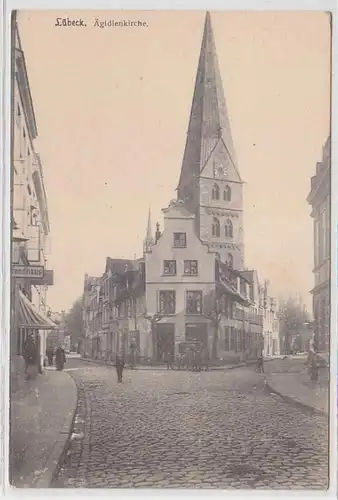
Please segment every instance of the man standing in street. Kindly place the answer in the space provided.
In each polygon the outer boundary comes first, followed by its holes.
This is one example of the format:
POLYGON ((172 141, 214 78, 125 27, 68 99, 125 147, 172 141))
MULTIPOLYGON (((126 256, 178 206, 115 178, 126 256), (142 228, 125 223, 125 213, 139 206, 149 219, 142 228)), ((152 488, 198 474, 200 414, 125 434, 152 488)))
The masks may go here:
POLYGON ((257 371, 260 373, 264 373, 264 367, 263 358, 263 354, 262 352, 258 355, 257 362, 257 371))
POLYGON ((123 354, 117 354, 116 359, 116 369, 118 381, 118 383, 122 383, 123 373, 124 365, 125 365, 124 361, 124 357, 123 354))
POLYGON ((205 368, 205 371, 208 371, 209 369, 209 356, 208 347, 205 347, 204 349, 203 356, 205 368))
POLYGON ((172 370, 173 369, 173 365, 172 362, 173 364, 172 354, 169 350, 167 353, 167 367, 168 371, 170 369, 172 370))

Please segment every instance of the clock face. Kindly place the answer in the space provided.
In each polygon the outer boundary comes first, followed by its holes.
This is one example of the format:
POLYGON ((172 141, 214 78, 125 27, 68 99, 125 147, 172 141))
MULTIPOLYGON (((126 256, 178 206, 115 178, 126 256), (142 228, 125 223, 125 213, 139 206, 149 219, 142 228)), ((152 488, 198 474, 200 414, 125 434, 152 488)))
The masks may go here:
POLYGON ((227 165, 220 164, 216 164, 214 168, 214 176, 217 177, 227 177, 228 175, 228 169, 227 165))

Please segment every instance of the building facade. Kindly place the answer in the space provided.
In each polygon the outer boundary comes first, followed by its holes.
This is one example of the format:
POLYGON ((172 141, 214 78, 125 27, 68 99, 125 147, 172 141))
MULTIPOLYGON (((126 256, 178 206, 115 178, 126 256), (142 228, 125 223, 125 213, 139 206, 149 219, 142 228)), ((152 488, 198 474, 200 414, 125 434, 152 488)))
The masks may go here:
POLYGON ((39 154, 35 151, 34 142, 38 134, 25 60, 16 21, 14 19, 12 31, 13 44, 12 57, 13 62, 12 83, 12 149, 11 154, 12 178, 12 307, 11 352, 12 359, 22 353, 23 347, 28 334, 33 332, 37 342, 40 355, 38 368, 42 370, 48 332, 56 326, 46 317, 47 309, 47 288, 53 284, 53 272, 46 269, 50 230, 46 192, 44 182, 42 164, 39 154))
POLYGON ((215 253, 210 253, 207 245, 202 243, 196 234, 195 227, 195 216, 185 208, 183 203, 172 202, 164 211, 164 228, 163 232, 154 245, 149 248, 145 255, 146 279, 146 301, 148 314, 152 317, 158 316, 155 334, 157 338, 155 344, 157 351, 155 355, 157 361, 163 361, 169 351, 174 356, 178 351, 179 344, 195 338, 207 346, 212 342, 213 333, 211 320, 203 315, 205 297, 212 293, 215 289, 215 253))
POLYGON ((281 354, 280 347, 280 322, 278 312, 278 306, 277 302, 275 298, 268 295, 265 283, 263 294, 264 307, 263 320, 264 353, 264 356, 278 356, 281 354))
POLYGON ((127 358, 134 353, 138 361, 152 359, 153 353, 153 343, 151 333, 151 321, 147 315, 145 299, 145 266, 142 258, 134 261, 126 259, 114 259, 107 257, 105 271, 100 278, 92 278, 87 275, 85 277, 83 300, 83 314, 84 336, 81 343, 81 352, 83 356, 106 361, 114 361, 117 354, 122 352, 127 358), (135 344, 135 352, 131 352, 133 348, 135 344))
POLYGON ((238 361, 256 356, 260 348, 262 337, 263 314, 259 312, 259 304, 254 300, 259 300, 257 279, 248 280, 244 273, 235 270, 227 263, 222 262, 218 253, 208 244, 200 239, 196 233, 195 216, 185 206, 184 202, 174 201, 164 211, 164 228, 162 234, 157 236, 154 243, 145 254, 146 278, 146 303, 148 312, 151 317, 156 317, 156 327, 153 332, 156 348, 155 361, 164 361, 169 351, 174 358, 188 342, 198 341, 208 353, 211 360, 223 362, 238 361))
POLYGON ((98 331, 98 311, 99 293, 101 285, 101 278, 95 277, 91 277, 86 274, 84 280, 83 303, 83 335, 81 341, 81 353, 83 357, 94 358, 94 340, 98 331))
POLYGON ((314 287, 311 292, 313 297, 314 333, 315 347, 321 351, 329 351, 330 293, 330 221, 331 199, 331 140, 329 136, 323 148, 321 161, 316 164, 316 173, 311 179, 311 190, 307 199, 312 208, 311 214, 314 224, 314 287))

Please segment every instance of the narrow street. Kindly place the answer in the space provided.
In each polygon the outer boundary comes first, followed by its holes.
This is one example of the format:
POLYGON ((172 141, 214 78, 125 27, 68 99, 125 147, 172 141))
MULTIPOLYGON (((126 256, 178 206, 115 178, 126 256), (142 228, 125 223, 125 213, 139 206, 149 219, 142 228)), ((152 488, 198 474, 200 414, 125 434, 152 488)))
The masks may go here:
POLYGON ((328 483, 327 421, 324 417, 309 415, 272 394, 265 388, 263 375, 258 375, 252 367, 198 373, 145 369, 125 372, 123 384, 117 384, 115 371, 112 367, 98 366, 73 359, 68 361, 66 369, 78 386, 78 408, 71 445, 67 460, 51 487, 100 487, 105 488, 122 487, 273 488, 280 489, 303 488, 324 489, 328 483))

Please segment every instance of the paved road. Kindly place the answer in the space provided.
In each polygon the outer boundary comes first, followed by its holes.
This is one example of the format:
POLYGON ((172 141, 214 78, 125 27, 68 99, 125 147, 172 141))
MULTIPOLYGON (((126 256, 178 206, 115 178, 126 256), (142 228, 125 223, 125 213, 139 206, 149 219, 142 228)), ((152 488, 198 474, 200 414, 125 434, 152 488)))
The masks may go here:
POLYGON ((115 371, 109 367, 87 365, 78 360, 71 360, 68 367, 77 384, 79 392, 78 412, 68 462, 61 471, 52 487, 136 487, 283 488, 326 488, 328 475, 327 450, 327 425, 325 418, 306 414, 268 392, 264 385, 264 377, 250 368, 241 368, 232 370, 196 373, 142 370, 125 372, 124 384, 117 384, 115 371))

